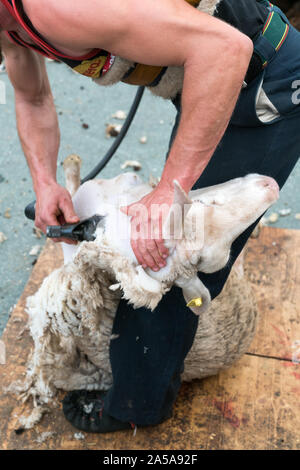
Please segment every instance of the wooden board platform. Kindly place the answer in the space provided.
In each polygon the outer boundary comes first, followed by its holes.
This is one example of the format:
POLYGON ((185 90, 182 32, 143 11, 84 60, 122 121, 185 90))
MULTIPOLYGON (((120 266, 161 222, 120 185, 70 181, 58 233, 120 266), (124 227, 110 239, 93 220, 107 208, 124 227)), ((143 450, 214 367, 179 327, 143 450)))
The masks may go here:
POLYGON ((248 353, 235 366, 215 377, 183 385, 174 410, 174 417, 160 426, 138 430, 135 436, 129 431, 103 435, 84 435, 84 439, 78 441, 75 436, 76 430, 66 422, 60 409, 54 409, 52 413, 45 416, 40 424, 33 430, 16 435, 15 430, 18 417, 26 408, 18 402, 14 396, 3 393, 3 388, 22 376, 31 344, 28 331, 23 331, 26 323, 25 298, 35 292, 45 276, 61 263, 62 258, 59 250, 53 243, 48 242, 34 269, 30 280, 12 314, 2 338, 6 346, 6 365, 0 365, 0 449, 102 449, 117 450, 132 449, 175 450, 206 449, 300 449, 300 249, 300 231, 264 228, 258 240, 251 240, 247 258, 250 279, 254 288, 260 311, 260 322, 256 337, 248 353), (46 431, 54 434, 41 443, 46 431))

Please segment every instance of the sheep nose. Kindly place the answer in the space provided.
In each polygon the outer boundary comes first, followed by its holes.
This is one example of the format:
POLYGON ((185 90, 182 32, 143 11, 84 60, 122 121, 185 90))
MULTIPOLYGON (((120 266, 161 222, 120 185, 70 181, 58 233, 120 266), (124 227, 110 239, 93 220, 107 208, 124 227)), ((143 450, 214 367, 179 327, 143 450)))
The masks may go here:
POLYGON ((264 177, 259 182, 258 180, 258 185, 269 189, 273 192, 274 192, 277 197, 279 194, 279 187, 277 183, 273 178, 266 176, 264 177))

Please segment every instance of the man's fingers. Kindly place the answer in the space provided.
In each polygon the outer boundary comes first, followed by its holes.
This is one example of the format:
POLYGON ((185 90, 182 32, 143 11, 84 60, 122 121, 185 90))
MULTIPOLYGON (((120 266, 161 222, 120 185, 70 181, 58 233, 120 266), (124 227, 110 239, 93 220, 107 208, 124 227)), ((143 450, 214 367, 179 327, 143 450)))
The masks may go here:
POLYGON ((57 216, 51 213, 47 213, 45 216, 42 214, 37 216, 35 223, 35 226, 43 231, 44 234, 46 234, 47 226, 52 225, 58 225, 58 221, 57 216))
POLYGON ((69 245, 76 245, 79 243, 75 240, 72 240, 64 238, 53 238, 52 241, 56 242, 54 243, 58 243, 62 242, 65 243, 69 245))
POLYGON ((169 255, 169 251, 167 247, 165 246, 164 241, 165 240, 159 239, 161 240, 156 240, 156 244, 160 254, 163 259, 166 259, 169 255))
POLYGON ((161 256, 159 248, 155 240, 147 240, 139 239, 137 240, 132 240, 132 247, 138 261, 144 268, 148 267, 154 271, 157 271, 162 268, 166 266, 165 258, 161 256))
POLYGON ((79 218, 76 214, 74 210, 72 200, 66 198, 61 201, 60 200, 59 209, 61 210, 64 217, 66 223, 74 223, 79 222, 79 218))
POLYGON ((130 207, 131 206, 122 206, 121 208, 120 206, 120 211, 127 215, 130 215, 128 214, 130 207))
POLYGON ((61 214, 57 216, 57 219, 59 223, 59 225, 63 225, 67 223, 66 222, 65 218, 63 214, 61 214))
POLYGON ((148 253, 154 260, 156 264, 155 268, 159 268, 157 269, 163 268, 166 264, 166 263, 165 259, 161 256, 158 245, 156 240, 147 240, 146 243, 146 248, 148 253))
POLYGON ((136 240, 132 241, 132 247, 135 254, 140 265, 141 264, 144 268, 148 267, 154 271, 158 271, 160 269, 154 258, 147 248, 145 241, 145 240, 138 239, 140 240, 136 240))
MULTIPOLYGON (((166 259, 169 254, 169 250, 165 247, 163 238, 155 239, 157 238, 151 238, 152 231, 151 230, 151 221, 141 221, 135 217, 131 222, 131 245, 139 264, 145 268, 148 267, 154 271, 157 271, 166 266, 166 259)), ((157 235, 161 235, 160 231, 157 235)))
POLYGON ((139 246, 137 240, 131 240, 131 246, 134 253, 138 262, 138 264, 142 265, 145 268, 148 266, 146 265, 143 257, 139 249, 139 246))

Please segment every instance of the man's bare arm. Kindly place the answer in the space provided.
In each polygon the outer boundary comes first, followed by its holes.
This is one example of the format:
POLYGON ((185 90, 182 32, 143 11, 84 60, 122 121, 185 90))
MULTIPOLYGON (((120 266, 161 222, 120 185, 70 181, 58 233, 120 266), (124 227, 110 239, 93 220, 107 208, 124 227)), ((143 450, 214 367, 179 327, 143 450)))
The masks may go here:
POLYGON ((43 58, 39 56, 34 52, 10 43, 2 33, 2 45, 9 77, 14 87, 18 131, 23 149, 30 169, 37 198, 36 217, 36 225, 45 231, 46 224, 58 224, 57 216, 63 214, 66 220, 75 216, 68 192, 56 183, 56 168, 60 137, 56 112, 43 58))

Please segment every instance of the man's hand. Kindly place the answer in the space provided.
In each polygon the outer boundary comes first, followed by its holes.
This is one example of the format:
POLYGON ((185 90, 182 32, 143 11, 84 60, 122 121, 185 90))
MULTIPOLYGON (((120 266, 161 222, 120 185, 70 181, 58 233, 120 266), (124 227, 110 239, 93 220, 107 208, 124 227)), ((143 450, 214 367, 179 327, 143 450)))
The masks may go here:
POLYGON ((164 244, 162 233, 163 223, 168 213, 173 200, 173 190, 171 187, 158 185, 152 192, 136 203, 126 207, 121 208, 121 211, 132 217, 131 222, 131 245, 138 262, 145 268, 150 267, 153 271, 157 271, 166 265, 166 259, 169 253, 164 244))
MULTIPOLYGON (((45 233, 48 225, 62 225, 68 223, 76 223, 80 221, 74 210, 70 194, 65 188, 56 183, 51 183, 51 184, 40 186, 36 192, 37 196, 36 211, 35 225, 45 233)), ((61 238, 53 240, 57 242, 64 242, 70 244, 76 244, 76 241, 61 238)))

